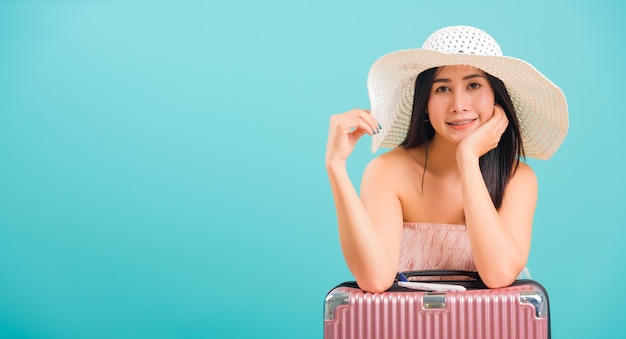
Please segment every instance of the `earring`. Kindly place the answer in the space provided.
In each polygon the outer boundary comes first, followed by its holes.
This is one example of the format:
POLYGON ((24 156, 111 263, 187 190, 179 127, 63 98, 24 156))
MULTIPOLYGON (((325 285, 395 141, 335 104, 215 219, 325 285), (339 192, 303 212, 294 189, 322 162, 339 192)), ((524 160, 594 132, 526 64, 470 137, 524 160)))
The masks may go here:
POLYGON ((424 120, 425 122, 429 122, 430 121, 429 118, 428 113, 426 110, 424 120))

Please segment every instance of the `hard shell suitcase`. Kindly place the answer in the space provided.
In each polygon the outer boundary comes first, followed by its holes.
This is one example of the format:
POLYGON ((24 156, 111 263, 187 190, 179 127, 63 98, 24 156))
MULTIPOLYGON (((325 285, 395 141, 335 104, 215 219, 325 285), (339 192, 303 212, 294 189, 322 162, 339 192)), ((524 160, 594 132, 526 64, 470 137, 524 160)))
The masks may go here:
POLYGON ((360 290, 355 282, 345 282, 332 289, 325 298, 324 311, 324 339, 420 339, 425 338, 490 339, 539 339, 550 338, 550 324, 548 294, 541 284, 533 280, 525 279, 516 281, 509 287, 494 289, 487 288, 482 282, 476 272, 456 271, 415 271, 403 273, 408 277, 421 277, 420 282, 453 284, 464 286, 466 291, 429 292, 400 287, 397 280, 390 289, 383 293, 372 294, 360 290), (440 280, 442 276, 463 276, 473 280, 440 280), (438 277, 437 281, 432 279, 421 280, 425 277, 438 277))

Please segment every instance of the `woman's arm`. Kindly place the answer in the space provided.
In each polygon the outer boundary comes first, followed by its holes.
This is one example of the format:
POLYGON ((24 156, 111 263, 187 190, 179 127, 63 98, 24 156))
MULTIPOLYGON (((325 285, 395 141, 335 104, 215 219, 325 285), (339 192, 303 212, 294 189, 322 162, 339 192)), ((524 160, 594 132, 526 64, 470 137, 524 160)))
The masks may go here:
MULTIPOLYGON (((343 148, 351 133, 359 132, 359 119, 367 121, 372 117, 366 112, 358 110, 334 116, 331 121, 326 161, 326 165, 336 209, 340 242, 347 265, 362 289, 371 292, 383 292, 392 285, 398 265, 401 227, 396 227, 395 233, 390 225, 402 225, 401 209, 399 201, 388 184, 381 176, 385 174, 385 161, 378 158, 373 160, 367 167, 363 176, 360 199, 348 175, 346 168, 346 159, 354 144, 343 148)), ((364 124, 366 129, 371 128, 371 124, 364 124)), ((362 135, 368 131, 361 131, 362 135)))
POLYGON ((457 150, 457 164, 460 170, 464 209, 469 238, 476 267, 485 284, 492 288, 507 286, 513 282, 527 263, 530 248, 532 223, 537 197, 537 180, 531 168, 521 162, 507 185, 500 210, 496 210, 488 191, 479 166, 479 156, 486 153, 485 149, 490 149, 495 147, 508 122, 500 108, 496 106, 493 118, 485 124, 480 134, 472 135, 472 139, 462 141, 457 150), (495 144, 477 142, 480 137, 484 141, 495 140, 495 144), (481 150, 479 144, 487 147, 481 150))
POLYGON ((469 238, 475 263, 480 276, 487 286, 494 288, 507 286, 511 284, 526 265, 530 249, 532 223, 537 197, 537 182, 534 173, 530 167, 521 163, 507 186, 500 210, 496 210, 488 192, 477 161, 475 165, 464 165, 461 181, 465 215, 469 238))

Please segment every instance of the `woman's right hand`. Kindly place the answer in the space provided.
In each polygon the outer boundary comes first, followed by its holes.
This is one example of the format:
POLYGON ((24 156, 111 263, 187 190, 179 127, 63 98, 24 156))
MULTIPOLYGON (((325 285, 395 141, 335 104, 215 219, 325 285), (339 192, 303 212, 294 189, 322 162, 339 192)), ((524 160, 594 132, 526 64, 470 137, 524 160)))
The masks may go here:
POLYGON ((354 109, 347 112, 331 116, 327 145, 326 156, 326 165, 328 166, 337 162, 345 162, 349 155, 350 155, 359 139, 365 134, 373 135, 379 132, 381 127, 369 111, 361 109, 354 109))

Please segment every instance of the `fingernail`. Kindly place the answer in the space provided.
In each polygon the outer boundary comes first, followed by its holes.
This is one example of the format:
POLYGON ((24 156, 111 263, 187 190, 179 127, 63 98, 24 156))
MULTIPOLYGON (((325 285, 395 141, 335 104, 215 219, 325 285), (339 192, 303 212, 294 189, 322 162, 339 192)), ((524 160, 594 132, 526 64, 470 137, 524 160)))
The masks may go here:
POLYGON ((379 122, 378 124, 379 130, 382 129, 382 126, 379 122))

